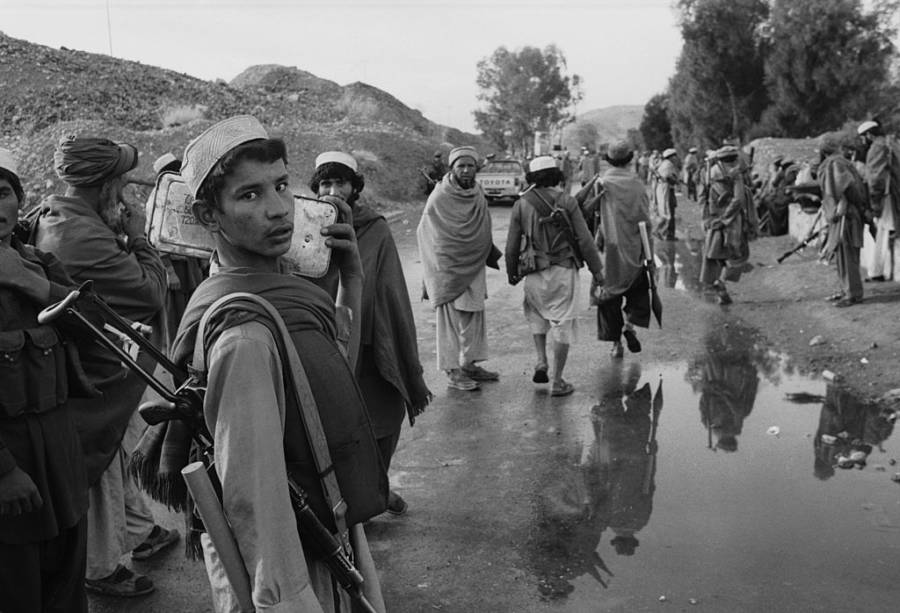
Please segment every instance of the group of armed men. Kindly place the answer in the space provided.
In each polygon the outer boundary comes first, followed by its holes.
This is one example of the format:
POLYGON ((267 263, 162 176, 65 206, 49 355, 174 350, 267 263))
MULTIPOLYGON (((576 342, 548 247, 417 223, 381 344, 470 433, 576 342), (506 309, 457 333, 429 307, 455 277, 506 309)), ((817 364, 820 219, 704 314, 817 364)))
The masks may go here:
MULTIPOLYGON (((364 599, 370 610, 386 610, 364 530, 365 521, 386 511, 402 516, 408 505, 387 483, 403 420, 413 421, 431 401, 418 354, 416 328, 400 258, 386 219, 359 198, 366 182, 357 159, 343 151, 322 152, 308 172, 311 193, 335 207, 337 220, 320 231, 332 254, 327 272, 315 280, 289 272, 284 257, 292 247, 295 206, 285 141, 271 137, 256 118, 243 114, 217 122, 187 144, 181 157, 168 153, 153 164, 158 176, 177 175, 189 192, 190 219, 210 232, 215 250, 208 261, 158 249, 148 241, 144 206, 130 203, 123 190, 139 161, 136 147, 102 138, 66 135, 58 143, 52 164, 66 191, 46 199, 22 220, 25 179, 12 152, 0 148, 0 566, 0 611, 87 611, 86 590, 117 596, 141 596, 155 589, 151 579, 132 570, 123 559, 147 559, 178 541, 179 533, 158 526, 143 495, 190 514, 193 528, 185 538, 205 560, 216 612, 255 609, 294 611, 348 611, 364 599), (194 419, 147 426, 136 412, 147 384, 95 338, 104 317, 83 306, 93 330, 65 315, 52 320, 42 313, 77 289, 106 303, 118 316, 142 326, 190 379, 200 399, 194 419), (239 551, 239 576, 198 523, 179 471, 196 456, 198 433, 212 441, 210 473, 220 485, 217 496, 239 551), (301 485, 310 507, 364 580, 343 590, 326 553, 305 536, 291 496, 291 483, 301 485), (249 295, 272 307, 272 312, 246 306, 249 295), (223 299, 244 304, 226 311, 223 299)), ((724 283, 741 275, 759 225, 748 158, 733 142, 707 154, 703 173, 692 149, 679 172, 675 149, 663 151, 655 167, 623 140, 607 147, 603 173, 582 171, 580 192, 571 196, 559 160, 541 155, 528 161, 527 186, 511 211, 505 250, 494 247, 488 203, 475 177, 484 160, 473 147, 455 147, 429 195, 417 231, 426 295, 436 313, 437 364, 451 390, 472 391, 501 375, 478 364, 487 360, 486 267, 505 267, 508 283, 524 287, 523 312, 534 341, 536 361, 531 381, 565 397, 575 388, 562 377, 580 303, 579 269, 586 264, 592 274, 591 301, 597 308, 597 339, 612 343, 612 359, 642 350, 634 327, 649 327, 653 306, 648 265, 654 240, 675 239, 676 188, 681 181, 702 205, 705 236, 701 277, 724 305, 731 301, 724 283)), ((835 302, 844 307, 863 300, 858 260, 864 221, 874 226, 875 243, 890 248, 900 215, 900 169, 896 151, 874 121, 858 128, 868 150, 862 176, 847 155, 861 143, 825 135, 815 173, 828 235, 822 252, 836 257, 844 289, 835 302)), ((152 373, 153 357, 139 351, 133 362, 152 373)))

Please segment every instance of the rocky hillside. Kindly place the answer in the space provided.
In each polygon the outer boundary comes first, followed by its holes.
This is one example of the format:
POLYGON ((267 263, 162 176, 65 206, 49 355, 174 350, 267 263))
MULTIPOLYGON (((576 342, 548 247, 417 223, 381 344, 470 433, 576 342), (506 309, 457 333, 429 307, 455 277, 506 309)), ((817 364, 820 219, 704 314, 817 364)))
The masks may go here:
POLYGON ((367 194, 376 201, 407 202, 422 199, 418 168, 429 162, 435 150, 471 143, 488 153, 490 147, 479 137, 433 123, 386 92, 361 82, 342 86, 297 68, 272 65, 252 66, 229 82, 206 81, 173 71, 107 56, 66 49, 55 49, 0 35, 0 145, 12 149, 21 159, 30 205, 61 187, 52 169, 52 153, 59 136, 68 133, 103 136, 134 143, 142 153, 135 176, 150 180, 154 158, 168 151, 179 154, 189 140, 215 121, 234 114, 249 113, 256 115, 271 131, 287 140, 296 184, 304 184, 311 173, 314 157, 323 150, 339 149, 355 153, 367 178, 367 194))
POLYGON ((607 143, 625 138, 628 129, 638 129, 643 115, 643 105, 618 105, 591 110, 577 115, 576 121, 566 126, 563 131, 563 146, 572 150, 579 150, 582 143, 576 143, 573 134, 573 129, 580 122, 592 123, 597 129, 600 143, 607 143))

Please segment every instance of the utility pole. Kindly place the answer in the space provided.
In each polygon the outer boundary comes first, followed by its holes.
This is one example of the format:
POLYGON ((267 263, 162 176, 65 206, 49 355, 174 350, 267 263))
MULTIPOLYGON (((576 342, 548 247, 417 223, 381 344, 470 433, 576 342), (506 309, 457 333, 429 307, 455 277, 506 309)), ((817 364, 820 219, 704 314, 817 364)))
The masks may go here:
POLYGON ((106 0, 106 9, 107 23, 108 37, 109 55, 112 56, 113 54, 111 32, 110 4, 110 0, 106 0))

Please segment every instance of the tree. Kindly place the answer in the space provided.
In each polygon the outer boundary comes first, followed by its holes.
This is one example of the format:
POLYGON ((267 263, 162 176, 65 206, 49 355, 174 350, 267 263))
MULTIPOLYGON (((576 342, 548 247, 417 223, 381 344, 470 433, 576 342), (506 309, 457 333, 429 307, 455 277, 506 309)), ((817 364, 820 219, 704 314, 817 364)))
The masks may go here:
POLYGON ((764 61, 766 50, 761 28, 770 12, 767 0, 679 0, 680 23, 684 44, 676 65, 676 71, 670 82, 670 118, 675 140, 681 144, 702 144, 706 146, 718 146, 723 138, 729 136, 742 137, 750 127, 758 121, 768 102, 764 82, 764 61))
POLYGON ((669 95, 664 93, 653 96, 646 104, 639 129, 645 146, 649 149, 663 150, 673 146, 672 135, 668 111, 669 95))
POLYGON ((566 63, 564 55, 554 44, 543 49, 527 46, 513 52, 502 46, 496 49, 492 55, 478 62, 476 83, 480 89, 478 99, 486 103, 486 108, 474 112, 476 124, 486 136, 502 148, 511 145, 527 151, 536 131, 550 132, 558 129, 573 116, 569 109, 582 99, 579 75, 565 75, 566 63))
POLYGON ((570 139, 573 142, 579 147, 587 147, 592 150, 596 150, 599 137, 599 133, 596 125, 588 121, 582 120, 576 123, 573 127, 570 139))
POLYGON ((766 33, 770 40, 771 51, 766 62, 765 77, 773 103, 766 113, 762 124, 776 135, 793 136, 814 135, 841 125, 849 118, 863 118, 889 112, 896 104, 896 88, 885 87, 891 80, 891 62, 897 55, 892 39, 896 33, 890 21, 897 14, 898 2, 877 2, 867 13, 859 0, 775 0, 766 33))

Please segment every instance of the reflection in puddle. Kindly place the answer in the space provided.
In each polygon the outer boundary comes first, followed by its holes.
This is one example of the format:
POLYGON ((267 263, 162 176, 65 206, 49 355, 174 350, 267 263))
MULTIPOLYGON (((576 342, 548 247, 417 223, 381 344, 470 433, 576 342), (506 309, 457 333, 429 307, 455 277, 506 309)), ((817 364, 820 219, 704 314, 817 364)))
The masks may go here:
POLYGON ((634 610, 648 607, 647 591, 658 595, 682 590, 682 596, 717 602, 713 610, 762 610, 776 600, 794 610, 835 610, 851 595, 872 610, 891 610, 896 594, 895 558, 900 549, 900 501, 891 477, 900 448, 891 438, 894 415, 881 413, 836 387, 795 374, 786 358, 768 350, 753 331, 733 325, 708 329, 702 350, 683 364, 602 363, 598 368, 594 404, 538 414, 549 457, 544 458, 533 491, 533 526, 522 546, 541 596, 568 611, 634 610), (836 550, 842 563, 832 564, 836 550))

